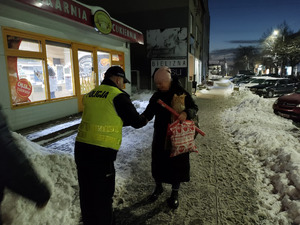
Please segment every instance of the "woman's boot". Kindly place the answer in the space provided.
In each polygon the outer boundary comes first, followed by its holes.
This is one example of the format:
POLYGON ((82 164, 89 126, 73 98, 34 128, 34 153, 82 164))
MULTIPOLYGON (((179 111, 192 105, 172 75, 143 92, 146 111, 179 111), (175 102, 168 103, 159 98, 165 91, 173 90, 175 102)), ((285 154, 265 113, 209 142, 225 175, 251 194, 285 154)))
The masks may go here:
POLYGON ((178 190, 172 190, 172 192, 170 198, 167 199, 167 202, 170 208, 175 209, 177 209, 179 205, 178 194, 178 190))

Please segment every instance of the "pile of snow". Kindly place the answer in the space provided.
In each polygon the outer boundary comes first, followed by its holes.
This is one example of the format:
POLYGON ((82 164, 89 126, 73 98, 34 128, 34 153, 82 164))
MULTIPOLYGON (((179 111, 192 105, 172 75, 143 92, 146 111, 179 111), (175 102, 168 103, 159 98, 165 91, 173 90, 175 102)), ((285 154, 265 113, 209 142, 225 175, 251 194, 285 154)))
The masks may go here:
POLYGON ((222 79, 215 80, 213 81, 213 85, 211 86, 207 85, 206 89, 200 90, 199 93, 209 95, 222 95, 228 96, 232 94, 234 90, 234 85, 231 81, 227 79, 221 78, 222 79))
POLYGON ((300 131, 291 121, 277 116, 273 112, 272 105, 275 99, 265 99, 253 94, 249 91, 234 93, 234 98, 240 99, 241 103, 223 113, 223 124, 227 132, 231 133, 233 141, 238 145, 240 152, 246 156, 253 170, 257 172, 258 185, 257 189, 260 190, 260 194, 262 207, 268 209, 276 215, 282 218, 285 224, 291 224, 287 220, 288 216, 296 224, 300 224, 300 148, 299 143, 300 131))
POLYGON ((45 208, 40 210, 35 208, 35 204, 28 200, 7 190, 1 208, 4 225, 31 225, 54 224, 60 224, 73 225, 78 224, 80 213, 78 191, 77 171, 73 155, 57 151, 49 152, 48 149, 42 147, 28 140, 19 134, 12 132, 13 136, 16 140, 18 145, 25 153, 32 163, 38 173, 48 185, 52 193, 51 199, 45 208))

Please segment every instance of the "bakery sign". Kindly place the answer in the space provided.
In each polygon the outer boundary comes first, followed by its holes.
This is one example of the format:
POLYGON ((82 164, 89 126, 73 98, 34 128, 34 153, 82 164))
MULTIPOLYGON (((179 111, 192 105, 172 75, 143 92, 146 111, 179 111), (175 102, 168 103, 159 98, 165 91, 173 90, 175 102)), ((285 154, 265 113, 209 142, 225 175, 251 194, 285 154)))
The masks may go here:
POLYGON ((93 27, 98 31, 103 34, 109 34, 127 40, 131 42, 135 42, 140 44, 144 44, 144 40, 142 32, 139 31, 116 20, 110 17, 106 11, 99 7, 99 10, 94 10, 95 6, 91 6, 91 8, 87 5, 81 4, 78 2, 70 0, 15 0, 26 4, 46 11, 72 20, 93 27), (93 8, 93 11, 90 9, 93 8))
POLYGON ((56 14, 81 23, 88 25, 92 25, 91 20, 91 11, 90 9, 85 7, 78 3, 71 0, 16 0, 18 1, 37 8, 56 14))

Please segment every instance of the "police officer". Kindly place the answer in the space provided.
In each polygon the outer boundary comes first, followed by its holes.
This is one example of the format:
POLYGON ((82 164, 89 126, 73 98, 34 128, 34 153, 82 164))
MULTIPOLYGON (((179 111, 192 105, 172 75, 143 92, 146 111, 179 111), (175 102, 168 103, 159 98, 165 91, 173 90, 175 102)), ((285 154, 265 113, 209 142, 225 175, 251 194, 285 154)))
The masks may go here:
POLYGON ((122 126, 131 126, 135 128, 139 128, 147 124, 147 119, 139 114, 132 103, 128 94, 122 90, 124 83, 131 83, 126 79, 124 70, 118 66, 112 66, 106 71, 104 80, 100 85, 85 95, 83 99, 84 109, 75 144, 75 159, 77 167, 78 177, 80 192, 80 203, 82 218, 84 225, 97 224, 112 224, 113 218, 112 200, 115 189, 115 173, 114 162, 121 144, 122 138, 122 126))

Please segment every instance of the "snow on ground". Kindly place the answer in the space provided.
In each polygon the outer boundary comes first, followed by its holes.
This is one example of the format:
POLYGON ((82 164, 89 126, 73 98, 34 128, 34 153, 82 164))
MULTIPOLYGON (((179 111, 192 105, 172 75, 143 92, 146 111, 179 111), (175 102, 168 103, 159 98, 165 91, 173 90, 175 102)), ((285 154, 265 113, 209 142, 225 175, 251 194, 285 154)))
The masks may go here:
POLYGON ((57 151, 54 153, 50 153, 44 148, 28 140, 19 134, 13 132, 13 135, 21 149, 25 152, 38 172, 41 178, 47 182, 52 192, 51 198, 45 209, 37 210, 32 202, 8 191, 4 198, 2 205, 2 216, 4 225, 31 225, 64 224, 73 225, 78 224, 78 220, 80 212, 78 195, 78 185, 75 165, 73 155, 57 151))
MULTIPOLYGON (((260 194, 262 205, 274 216, 281 212, 279 216, 289 218, 296 224, 300 224, 300 162, 299 129, 290 121, 273 114, 272 107, 273 99, 264 99, 247 92, 238 92, 231 95, 227 94, 227 98, 234 98, 239 104, 223 112, 222 116, 223 126, 226 131, 232 135, 232 140, 238 147, 241 153, 246 156, 253 169, 257 171, 258 184, 257 189, 260 194)), ((41 210, 37 210, 31 202, 7 190, 2 206, 4 225, 36 225, 55 224, 74 225, 78 224, 80 214, 76 168, 72 153, 68 153, 42 147, 28 140, 19 134, 12 132, 19 146, 24 150, 43 179, 47 181, 52 191, 52 196, 47 206, 41 210)), ((116 192, 118 196, 114 204, 122 203, 122 196, 127 195, 135 196, 134 192, 127 191, 125 183, 133 182, 135 176, 144 176, 147 172, 150 177, 150 167, 139 170, 123 165, 126 161, 134 162, 143 149, 150 149, 153 130, 153 119, 144 127, 137 130, 127 127, 123 128, 123 140, 116 164, 117 176, 116 192), (134 176, 131 175, 134 169, 134 176)), ((144 110, 151 95, 151 92, 133 95, 134 103, 140 113, 144 110)), ((201 94, 206 95, 212 94, 214 90, 203 90, 201 94)), ((74 139, 69 143, 74 146, 74 139)), ((219 89, 217 94, 221 93, 219 89)))
POLYGON ((204 89, 200 90, 200 93, 210 96, 212 95, 219 96, 228 96, 232 93, 234 88, 234 84, 230 81, 228 79, 222 78, 218 78, 217 80, 213 81, 213 85, 212 86, 206 85, 206 89, 204 89))
POLYGON ((268 203, 277 201, 270 210, 273 211, 274 215, 283 214, 282 216, 286 216, 286 212, 295 224, 300 224, 300 144, 299 146, 300 130, 291 121, 274 115, 272 108, 272 104, 274 103, 274 99, 265 99, 252 94, 248 91, 243 91, 233 97, 241 99, 240 104, 224 112, 223 117, 224 126, 227 131, 232 134, 233 140, 238 146, 242 154, 246 155, 249 160, 257 170, 262 172, 259 179, 264 181, 260 195, 262 202, 268 203), (285 211, 280 213, 281 209, 285 211))

